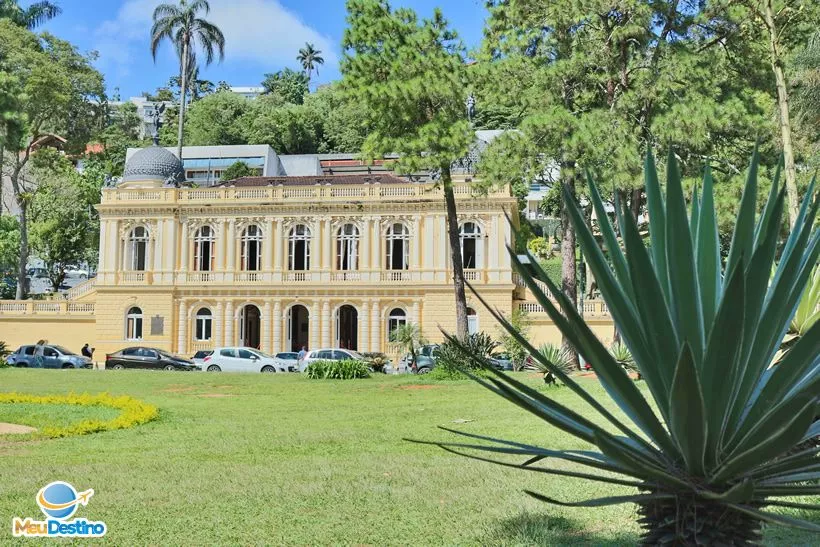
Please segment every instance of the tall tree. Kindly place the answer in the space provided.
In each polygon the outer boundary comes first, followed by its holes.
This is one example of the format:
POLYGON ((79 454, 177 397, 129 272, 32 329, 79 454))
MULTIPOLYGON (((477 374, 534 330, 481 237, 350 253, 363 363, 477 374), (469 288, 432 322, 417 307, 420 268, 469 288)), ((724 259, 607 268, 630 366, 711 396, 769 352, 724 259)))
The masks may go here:
POLYGON ((301 48, 297 56, 297 59, 301 64, 308 78, 308 83, 310 80, 314 69, 318 77, 318 65, 324 64, 324 60, 321 54, 321 50, 317 50, 312 43, 306 43, 305 47, 301 48))
POLYGON ((25 120, 21 104, 24 99, 19 78, 5 71, 0 71, 0 215, 5 205, 3 198, 5 167, 5 151, 11 142, 11 148, 15 149, 21 138, 25 127, 25 120))
POLYGON ((56 3, 48 1, 41 1, 32 3, 26 8, 20 7, 18 0, 0 0, 0 19, 8 19, 17 25, 31 30, 56 17, 60 14, 62 10, 56 3))
POLYGON ((404 8, 393 10, 384 0, 347 0, 348 25, 343 38, 344 57, 342 62, 343 86, 355 101, 362 105, 370 131, 362 146, 362 154, 368 158, 379 158, 388 153, 397 153, 400 157, 395 168, 402 170, 434 169, 439 175, 439 180, 444 192, 456 309, 457 336, 464 341, 468 335, 464 277, 458 221, 450 169, 453 161, 465 155, 474 137, 464 113, 468 77, 464 46, 438 9, 427 19, 419 19, 414 11, 404 8))
POLYGON ((304 72, 299 72, 285 67, 285 69, 274 73, 268 73, 264 75, 264 79, 261 84, 264 89, 264 94, 276 97, 283 102, 295 104, 302 104, 309 91, 309 76, 304 72))
POLYGON ((17 206, 19 210, 20 232, 20 249, 17 267, 18 284, 16 298, 23 298, 26 279, 26 268, 29 255, 28 226, 28 208, 32 195, 36 190, 36 181, 32 178, 28 165, 34 154, 54 133, 67 138, 65 147, 68 152, 81 152, 92 134, 98 130, 103 118, 104 86, 102 75, 91 66, 93 57, 83 56, 71 44, 47 34, 40 36, 0 19, 0 70, 19 76, 22 92, 19 105, 26 121, 24 130, 17 141, 7 143, 7 149, 13 152, 8 173, 17 206))
POLYGON ((794 100, 796 125, 798 134, 797 139, 801 142, 807 164, 811 167, 817 167, 820 163, 820 31, 811 37, 806 46, 794 59, 795 76, 794 81, 794 100))
POLYGON ((190 66, 197 64, 196 51, 200 46, 205 54, 205 66, 210 65, 218 53, 220 63, 224 58, 225 39, 220 29, 209 21, 199 16, 201 11, 208 16, 210 9, 209 2, 205 0, 179 0, 179 4, 162 4, 156 7, 153 13, 153 25, 151 31, 151 51, 155 62, 158 49, 161 43, 166 40, 172 43, 176 49, 180 62, 180 76, 181 84, 177 150, 178 157, 182 158, 183 132, 190 66))
POLYGON ((231 92, 219 92, 207 96, 192 104, 187 113, 185 132, 185 139, 192 145, 224 145, 247 144, 245 116, 252 106, 251 101, 231 92))

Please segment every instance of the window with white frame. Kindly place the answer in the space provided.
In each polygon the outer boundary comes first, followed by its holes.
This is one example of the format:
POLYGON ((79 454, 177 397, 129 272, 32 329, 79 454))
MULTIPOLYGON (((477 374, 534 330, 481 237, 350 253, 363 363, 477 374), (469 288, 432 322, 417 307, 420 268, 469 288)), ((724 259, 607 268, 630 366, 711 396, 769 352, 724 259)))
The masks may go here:
POLYGON ((288 269, 294 271, 310 270, 310 246, 311 232, 309 228, 302 224, 298 224, 290 230, 288 238, 288 269))
POLYGON ((130 270, 135 271, 142 271, 146 270, 146 266, 147 258, 146 258, 149 241, 148 233, 145 227, 139 226, 131 230, 128 241, 128 265, 130 270))
POLYGON ((467 309, 467 325, 469 334, 476 334, 479 330, 478 314, 473 308, 469 307, 467 309))
POLYGON ((195 321, 195 339, 198 341, 207 341, 211 340, 212 336, 213 317, 209 308, 202 308, 197 311, 195 321))
POLYGON ((388 229, 386 235, 386 270, 407 270, 409 267, 409 250, 410 234, 408 229, 403 223, 392 223, 388 229))
POLYGON ((474 222, 464 222, 460 228, 460 238, 463 266, 464 269, 478 269, 483 267, 483 241, 480 226, 474 222))
POLYGON ((241 258, 240 262, 242 270, 249 271, 256 271, 261 270, 262 242, 262 232, 259 226, 255 225, 249 225, 243 231, 241 237, 241 258))
POLYGON ((143 317, 142 310, 138 307, 131 307, 126 314, 126 340, 141 340, 143 336, 143 317))
POLYGON ((215 258, 215 235, 213 229, 209 226, 202 226, 196 231, 194 241, 194 269, 198 271, 213 271, 215 258))
POLYGON ((353 224, 346 224, 339 229, 337 236, 337 258, 336 269, 340 271, 345 271, 358 270, 359 229, 353 224))
POLYGON ((393 336, 393 332, 399 327, 407 324, 407 317, 406 313, 403 309, 399 308, 393 308, 388 315, 387 328, 388 335, 392 341, 393 336))

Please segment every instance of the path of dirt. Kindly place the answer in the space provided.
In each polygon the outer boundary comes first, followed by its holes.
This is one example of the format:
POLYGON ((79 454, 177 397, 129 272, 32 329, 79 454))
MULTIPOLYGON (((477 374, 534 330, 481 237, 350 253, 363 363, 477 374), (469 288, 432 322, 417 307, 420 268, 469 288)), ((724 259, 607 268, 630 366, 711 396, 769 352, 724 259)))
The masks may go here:
POLYGON ((7 434, 25 434, 35 432, 36 428, 31 427, 17 424, 7 423, 0 422, 0 435, 7 434))
POLYGON ((407 390, 422 390, 440 388, 444 386, 425 384, 410 384, 408 385, 398 386, 398 389, 407 390))

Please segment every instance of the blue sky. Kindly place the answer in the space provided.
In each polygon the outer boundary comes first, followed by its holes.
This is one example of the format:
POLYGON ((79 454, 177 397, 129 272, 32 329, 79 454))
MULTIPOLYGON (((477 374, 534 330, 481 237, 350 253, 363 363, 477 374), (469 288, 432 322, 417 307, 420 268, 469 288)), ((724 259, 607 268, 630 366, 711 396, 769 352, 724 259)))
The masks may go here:
MULTIPOLYGON (((325 82, 339 77, 338 62, 341 53, 339 45, 345 25, 344 0, 210 0, 212 21, 221 27, 226 36, 226 57, 223 63, 200 69, 200 76, 215 82, 224 80, 235 86, 259 85, 264 73, 277 71, 284 67, 299 68, 295 57, 299 49, 308 40, 322 50, 326 63, 320 70, 318 81, 325 82)), ((162 46, 155 65, 150 55, 149 38, 152 10, 161 0, 56 0, 64 11, 60 16, 40 28, 72 42, 84 52, 95 50, 100 54, 95 66, 105 75, 109 96, 117 86, 123 98, 139 95, 142 91, 151 91, 164 84, 179 70, 171 47, 162 46)), ((440 7, 470 48, 480 42, 483 22, 486 16, 483 0, 403 0, 390 5, 412 7, 422 16, 428 16, 436 6, 440 7)))

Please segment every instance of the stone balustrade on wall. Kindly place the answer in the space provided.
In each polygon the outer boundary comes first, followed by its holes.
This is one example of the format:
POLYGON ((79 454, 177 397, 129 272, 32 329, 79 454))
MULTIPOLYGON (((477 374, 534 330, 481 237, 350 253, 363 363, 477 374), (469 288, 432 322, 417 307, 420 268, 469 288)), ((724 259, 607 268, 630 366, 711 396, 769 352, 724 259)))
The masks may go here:
POLYGON ((94 316, 95 304, 91 302, 51 301, 26 300, 24 301, 0 301, 0 316, 39 316, 43 315, 52 316, 94 316))

